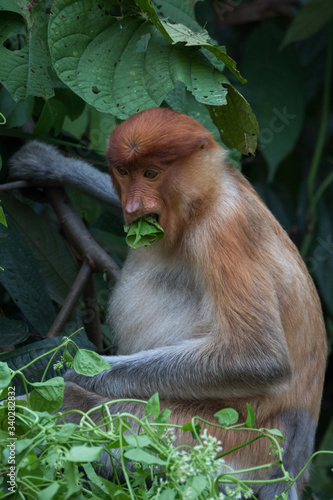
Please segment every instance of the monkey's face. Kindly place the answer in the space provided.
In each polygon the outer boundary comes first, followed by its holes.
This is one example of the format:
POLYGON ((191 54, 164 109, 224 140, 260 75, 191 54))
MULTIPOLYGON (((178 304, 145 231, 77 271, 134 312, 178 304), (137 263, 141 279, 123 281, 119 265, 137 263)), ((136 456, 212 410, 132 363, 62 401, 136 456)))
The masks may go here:
MULTIPOLYGON (((211 135, 204 127, 192 118, 167 109, 152 108, 134 115, 120 125, 112 132, 108 146, 107 157, 109 162, 112 181, 121 200, 125 223, 129 224, 140 217, 154 214, 165 233, 162 244, 169 242, 174 244, 183 232, 193 213, 195 207, 200 209, 198 201, 207 198, 206 180, 214 188, 215 182, 206 165, 208 150, 218 147, 211 135)), ((212 189, 208 185, 208 191, 212 189)))
POLYGON ((154 215, 159 223, 164 219, 165 203, 160 190, 166 174, 165 169, 152 165, 139 167, 135 166, 115 166, 111 167, 111 176, 116 189, 120 197, 125 223, 129 224, 143 216, 154 215))
POLYGON ((180 221, 181 217, 181 204, 175 190, 174 172, 171 171, 176 167, 168 165, 157 165, 149 161, 145 161, 142 165, 111 166, 111 177, 116 190, 120 198, 125 223, 129 224, 141 217, 151 215, 153 215, 166 234, 164 239, 163 244, 170 242, 175 243, 178 234, 183 228, 180 221))

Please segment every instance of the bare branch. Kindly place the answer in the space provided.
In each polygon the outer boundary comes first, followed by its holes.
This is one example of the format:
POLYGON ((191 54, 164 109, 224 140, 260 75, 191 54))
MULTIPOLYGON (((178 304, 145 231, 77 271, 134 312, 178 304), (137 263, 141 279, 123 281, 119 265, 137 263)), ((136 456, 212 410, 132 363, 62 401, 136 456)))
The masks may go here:
POLYGON ((81 268, 69 293, 60 311, 50 329, 46 337, 55 337, 63 333, 66 323, 79 298, 92 275, 92 270, 87 262, 83 262, 81 268))
POLYGON ((0 191, 8 191, 16 189, 21 189, 28 188, 32 187, 32 184, 26 181, 22 180, 23 181, 15 181, 7 183, 1 184, 0 187, 0 191))
POLYGON ((83 296, 85 304, 85 308, 87 313, 87 317, 84 323, 85 329, 89 340, 95 344, 99 353, 103 352, 103 333, 101 328, 99 311, 92 274, 88 279, 83 290, 83 296))
POLYGON ((281 15, 291 17, 293 12, 292 9, 294 6, 299 4, 299 0, 255 0, 249 3, 245 3, 240 0, 227 0, 223 2, 214 2, 214 7, 218 24, 228 25, 247 24, 251 22, 261 21, 281 15))

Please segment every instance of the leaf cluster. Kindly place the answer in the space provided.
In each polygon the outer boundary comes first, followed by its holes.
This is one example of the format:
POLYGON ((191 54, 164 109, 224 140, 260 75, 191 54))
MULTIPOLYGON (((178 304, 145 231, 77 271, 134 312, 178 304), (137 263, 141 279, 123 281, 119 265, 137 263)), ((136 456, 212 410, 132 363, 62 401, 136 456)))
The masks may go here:
MULTIPOLYGON (((194 416, 191 421, 182 426, 170 424, 171 411, 167 409, 161 411, 157 393, 148 402, 132 400, 145 406, 145 416, 141 419, 129 413, 112 413, 113 400, 85 413, 76 410, 52 414, 61 404, 65 382, 61 376, 44 382, 29 383, 20 370, 20 374, 33 389, 26 401, 14 399, 15 391, 11 381, 15 374, 6 363, 0 363, 0 389, 7 392, 8 399, 0 409, 0 474, 0 498, 44 498, 50 499, 84 498, 105 499, 115 496, 126 499, 147 499, 158 498, 179 500, 185 498, 195 499, 220 498, 219 485, 224 485, 226 489, 225 499, 238 498, 244 493, 245 498, 253 498, 250 479, 240 479, 242 471, 235 471, 224 463, 224 457, 239 449, 223 450, 220 442, 209 435, 209 428, 213 426, 229 431, 249 430, 252 439, 240 446, 244 447, 259 439, 268 439, 275 459, 259 468, 267 468, 278 465, 281 470, 281 477, 275 482, 285 482, 287 492, 294 482, 283 467, 280 441, 284 438, 278 430, 256 429, 253 410, 248 404, 248 414, 244 423, 238 423, 238 413, 232 409, 223 409, 215 415, 217 422, 211 423, 194 416), (197 443, 193 446, 175 446, 174 441, 176 433, 190 432, 197 443), (114 472, 113 479, 103 477, 102 458, 111 462, 114 472), (10 476, 11 466, 15 468, 15 489, 4 479, 10 476), (72 413, 79 414, 78 424, 66 423, 66 416, 72 413), (97 410, 100 414, 100 422, 91 417, 97 410)), ((91 367, 94 366, 94 374, 106 368, 104 360, 91 351, 78 350, 72 339, 63 339, 65 350, 61 360, 84 375, 91 375, 91 367), (76 351, 73 357, 70 351, 71 347, 76 351)), ((253 467, 250 471, 255 472, 259 467, 253 467)), ((280 499, 288 497, 286 492, 280 499)))
MULTIPOLYGON (((0 49, 0 57, 3 61, 0 71, 0 81, 16 101, 23 101, 32 96, 40 97, 50 100, 43 110, 36 126, 39 133, 52 123, 56 132, 60 132, 66 103, 56 95, 56 88, 69 88, 84 101, 102 113, 108 113, 120 119, 124 119, 141 110, 161 105, 178 82, 182 82, 197 101, 217 110, 222 105, 228 114, 231 101, 227 99, 228 92, 237 93, 238 106, 230 111, 238 114, 237 127, 234 122, 219 122, 212 116, 223 140, 228 147, 237 149, 245 154, 253 153, 256 147, 257 123, 248 103, 231 84, 222 71, 225 67, 242 82, 246 81, 236 68, 236 63, 228 55, 224 46, 219 47, 199 25, 192 19, 194 30, 182 24, 159 18, 152 4, 147 0, 120 2, 116 0, 104 0, 101 4, 91 0, 82 1, 54 0, 47 16, 45 0, 35 3, 18 0, 11 2, 1 0, 2 20, 0 26, 0 35, 6 42, 0 49), (25 41, 19 50, 10 50, 13 37, 20 37, 25 41)), ((77 111, 80 107, 69 103, 73 119, 77 118, 77 111)), ((167 1, 164 6, 165 14, 175 15, 167 1)), ((186 11, 186 4, 178 10, 186 11)))

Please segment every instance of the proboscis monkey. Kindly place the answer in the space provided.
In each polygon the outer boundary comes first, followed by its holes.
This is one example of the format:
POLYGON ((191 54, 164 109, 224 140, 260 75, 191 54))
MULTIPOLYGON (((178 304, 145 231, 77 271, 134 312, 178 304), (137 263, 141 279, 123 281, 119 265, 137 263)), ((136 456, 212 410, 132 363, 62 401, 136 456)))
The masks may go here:
MULTIPOLYGON (((105 358, 112 364, 112 368, 94 377, 86 377, 69 372, 64 408, 89 409, 100 402, 116 398, 148 398, 158 391, 163 405, 173 410, 172 422, 185 423, 195 414, 214 422, 214 413, 224 407, 234 407, 244 419, 247 401, 255 411, 257 427, 278 428, 284 433, 284 465, 291 475, 296 475, 311 455, 320 406, 326 358, 325 330, 321 308, 315 287, 297 250, 285 232, 241 173, 227 163, 226 154, 204 127, 192 118, 167 109, 153 108, 134 115, 115 129, 110 138, 107 154, 114 191, 108 183, 106 177, 83 162, 66 159, 53 148, 39 143, 27 144, 12 160, 12 177, 47 184, 73 184, 113 205, 117 203, 115 191, 119 197, 125 222, 130 223, 147 214, 152 214, 165 232, 165 237, 152 246, 131 250, 111 298, 108 315, 118 347, 118 355, 105 358)), ((235 469, 269 462, 267 441, 262 439, 226 458, 235 469)), ((225 450, 251 439, 249 434, 216 430, 225 450)), ((272 500, 286 487, 279 483, 253 487, 259 500, 272 500)), ((304 473, 298 485, 289 490, 289 500, 297 500, 308 476, 304 473)), ((277 471, 265 469, 260 477, 276 478, 277 471)), ((139 414, 143 408, 132 404, 130 410, 139 414)))

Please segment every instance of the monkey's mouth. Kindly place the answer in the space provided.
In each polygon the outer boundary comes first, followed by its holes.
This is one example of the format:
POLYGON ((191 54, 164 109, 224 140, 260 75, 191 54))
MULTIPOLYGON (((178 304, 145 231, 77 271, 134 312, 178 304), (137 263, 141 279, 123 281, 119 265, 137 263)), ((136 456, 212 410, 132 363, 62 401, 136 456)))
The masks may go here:
POLYGON ((159 220, 159 215, 156 213, 149 213, 147 214, 146 214, 142 217, 150 218, 154 219, 158 224, 159 220))
POLYGON ((151 213, 143 216, 131 223, 124 225, 124 230, 127 234, 126 241, 129 246, 134 249, 136 248, 150 246, 158 241, 166 235, 162 227, 158 224, 157 219, 157 214, 151 213))

